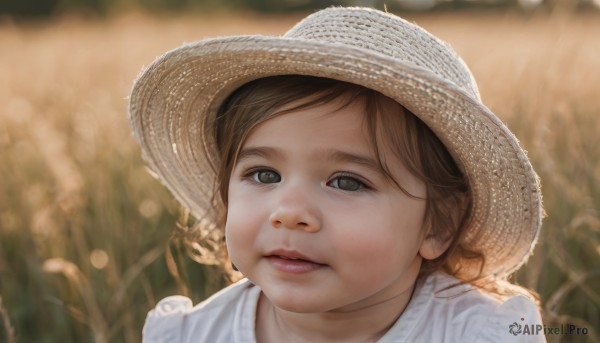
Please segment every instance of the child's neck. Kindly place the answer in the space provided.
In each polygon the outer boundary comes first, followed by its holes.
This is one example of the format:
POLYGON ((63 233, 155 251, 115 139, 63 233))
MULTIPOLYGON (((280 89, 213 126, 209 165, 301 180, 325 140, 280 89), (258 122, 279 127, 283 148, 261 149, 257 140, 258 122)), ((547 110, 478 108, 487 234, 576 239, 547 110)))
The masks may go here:
POLYGON ((383 336, 394 324, 409 303, 415 286, 414 285, 408 289, 390 291, 387 297, 370 301, 366 301, 364 305, 344 310, 319 313, 296 313, 283 310, 274 306, 264 294, 260 295, 257 312, 256 329, 257 342, 263 343, 276 342, 292 342, 296 343, 305 342, 375 342, 383 336))

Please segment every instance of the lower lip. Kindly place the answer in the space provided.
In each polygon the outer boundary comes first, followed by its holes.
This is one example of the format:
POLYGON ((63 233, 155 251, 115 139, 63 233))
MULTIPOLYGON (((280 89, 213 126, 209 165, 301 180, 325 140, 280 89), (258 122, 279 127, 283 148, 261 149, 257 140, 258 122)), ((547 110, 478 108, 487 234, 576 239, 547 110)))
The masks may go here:
POLYGON ((325 267, 325 265, 306 261, 304 260, 296 260, 284 259, 279 257, 273 256, 266 257, 269 262, 276 270, 287 273, 296 274, 301 274, 311 272, 325 267))

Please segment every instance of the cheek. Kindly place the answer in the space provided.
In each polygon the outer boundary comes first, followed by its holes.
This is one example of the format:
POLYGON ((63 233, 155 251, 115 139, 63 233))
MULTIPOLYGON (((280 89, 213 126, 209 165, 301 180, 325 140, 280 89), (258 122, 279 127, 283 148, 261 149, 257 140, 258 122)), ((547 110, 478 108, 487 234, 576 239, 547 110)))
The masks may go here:
POLYGON ((414 244, 404 244, 407 237, 402 235, 393 228, 376 228, 369 233, 361 232, 347 232, 336 239, 336 251, 340 256, 344 256, 345 262, 351 262, 348 266, 360 266, 365 269, 382 268, 390 264, 397 264, 399 262, 411 260, 417 253, 417 249, 414 244))
POLYGON ((232 185, 228 195, 229 201, 227 211, 227 217, 225 227, 225 234, 229 255, 234 260, 239 260, 239 257, 244 255, 244 253, 250 250, 256 240, 261 224, 261 216, 257 204, 260 202, 254 201, 250 201, 244 193, 240 191, 239 187, 232 185))
POLYGON ((225 224, 225 237, 227 244, 227 252, 238 268, 243 268, 245 264, 249 264, 254 257, 257 251, 257 247, 261 246, 261 242, 265 239, 264 234, 264 230, 261 230, 266 224, 268 216, 265 204, 267 200, 258 192, 242 182, 232 182, 229 186, 227 212, 227 218, 225 224))
POLYGON ((335 247, 334 251, 345 259, 349 267, 359 267, 364 270, 365 274, 376 276, 396 271, 400 272, 411 264, 417 256, 422 238, 422 224, 424 209, 420 206, 411 206, 399 210, 395 205, 381 204, 376 208, 370 209, 347 218, 337 226, 336 237, 332 237, 335 247), (375 217, 372 213, 376 213, 375 217))

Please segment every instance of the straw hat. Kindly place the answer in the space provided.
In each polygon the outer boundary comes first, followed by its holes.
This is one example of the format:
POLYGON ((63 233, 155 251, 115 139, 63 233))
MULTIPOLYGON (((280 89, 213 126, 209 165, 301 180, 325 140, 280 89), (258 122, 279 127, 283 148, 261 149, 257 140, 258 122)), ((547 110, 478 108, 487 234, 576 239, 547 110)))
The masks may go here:
POLYGON ((143 71, 134 85, 130 99, 130 118, 134 135, 141 146, 143 155, 150 167, 176 198, 198 218, 215 224, 219 205, 211 202, 215 187, 215 175, 210 166, 218 163, 212 125, 216 112, 228 95, 245 83, 262 77, 291 74, 325 77, 358 84, 375 90, 397 101, 426 123, 445 145, 468 179, 473 197, 473 208, 471 222, 464 239, 469 246, 484 253, 486 258, 485 273, 503 276, 515 270, 525 262, 535 245, 541 223, 541 195, 537 177, 516 138, 498 118, 481 102, 476 83, 466 65, 450 47, 421 28, 393 15, 372 9, 332 7, 309 15, 281 37, 253 35, 234 36, 203 40, 182 46, 168 52, 143 71))

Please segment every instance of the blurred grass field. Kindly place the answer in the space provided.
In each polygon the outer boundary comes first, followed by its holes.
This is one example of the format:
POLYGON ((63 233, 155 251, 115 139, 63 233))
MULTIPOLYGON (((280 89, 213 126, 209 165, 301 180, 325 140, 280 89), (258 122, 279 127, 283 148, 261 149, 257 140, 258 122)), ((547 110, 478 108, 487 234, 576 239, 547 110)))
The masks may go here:
MULTIPOLYGON (((158 55, 185 42, 218 35, 247 33, 282 34, 304 15, 265 17, 250 14, 164 17, 130 14, 100 21, 72 18, 23 25, 0 20, 0 341, 35 342, 139 342, 145 314, 162 297, 180 292, 200 301, 225 284, 218 268, 201 266, 188 258, 181 229, 177 229, 177 221, 182 222, 180 208, 165 189, 145 171, 137 145, 131 137, 126 113, 128 92, 136 75, 158 55), (178 264, 176 278, 168 270, 166 256, 178 264)), ((588 335, 573 336, 547 335, 548 342, 592 342, 600 340, 600 47, 600 17, 591 14, 543 13, 528 15, 501 11, 421 14, 407 17, 450 43, 461 54, 474 73, 485 103, 515 131, 541 178, 547 215, 535 254, 515 276, 515 281, 540 293, 546 326, 569 324, 587 328, 588 335)))

